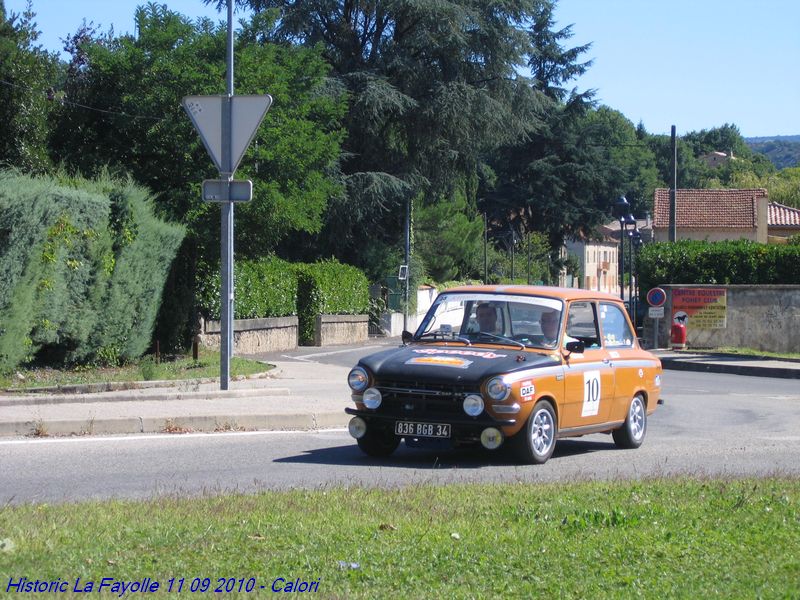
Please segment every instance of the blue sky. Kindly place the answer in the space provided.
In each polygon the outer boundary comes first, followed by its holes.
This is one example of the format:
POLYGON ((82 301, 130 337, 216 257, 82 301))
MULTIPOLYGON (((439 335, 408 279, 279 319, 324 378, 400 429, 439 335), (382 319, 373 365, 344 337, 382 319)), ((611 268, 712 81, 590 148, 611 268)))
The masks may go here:
MULTIPOLYGON (((668 133, 674 123, 679 134, 734 123, 744 136, 800 135, 800 1, 788 0, 560 0, 555 13, 558 28, 572 24, 574 36, 566 45, 594 44, 585 57, 595 62, 586 74, 574 84, 580 89, 596 88, 598 101, 620 111, 635 124, 641 121, 651 133, 668 133)), ((40 43, 49 50, 61 51, 60 39, 76 31, 85 18, 106 30, 112 23, 116 33, 133 32, 133 13, 140 0, 32 0, 41 34, 40 43)), ((206 16, 221 19, 225 16, 199 0, 163 0, 170 8, 191 17, 206 16)), ((27 0, 4 0, 8 11, 21 12, 27 0)))

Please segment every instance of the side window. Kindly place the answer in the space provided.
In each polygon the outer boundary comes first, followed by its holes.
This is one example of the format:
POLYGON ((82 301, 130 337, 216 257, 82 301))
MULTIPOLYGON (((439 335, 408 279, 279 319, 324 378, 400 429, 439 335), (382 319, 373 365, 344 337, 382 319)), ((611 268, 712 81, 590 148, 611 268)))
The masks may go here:
POLYGON ((569 307, 566 336, 585 342, 584 343, 587 348, 600 348, 600 341, 594 304, 588 301, 572 302, 569 307))
POLYGON ((633 346, 633 334, 626 318, 620 307, 614 304, 608 303, 601 303, 600 308, 600 320, 603 336, 604 344, 607 348, 622 347, 629 347, 633 346))

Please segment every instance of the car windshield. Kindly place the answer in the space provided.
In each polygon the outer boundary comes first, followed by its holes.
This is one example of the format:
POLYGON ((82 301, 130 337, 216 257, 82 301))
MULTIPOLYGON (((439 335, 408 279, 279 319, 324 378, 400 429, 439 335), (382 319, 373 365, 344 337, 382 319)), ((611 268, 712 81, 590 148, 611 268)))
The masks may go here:
POLYGON ((555 348, 558 344, 564 306, 561 300, 546 297, 503 294, 452 292, 438 296, 417 330, 414 339, 418 341, 433 341, 446 340, 460 341, 468 344, 476 343, 516 345, 534 348, 555 348))

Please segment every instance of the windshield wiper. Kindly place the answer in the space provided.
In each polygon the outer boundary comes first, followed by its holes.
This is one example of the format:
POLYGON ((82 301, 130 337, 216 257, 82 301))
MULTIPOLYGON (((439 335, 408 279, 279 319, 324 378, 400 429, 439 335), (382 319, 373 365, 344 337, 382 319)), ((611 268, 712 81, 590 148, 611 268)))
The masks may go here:
POLYGON ((414 339, 414 341, 422 341, 423 338, 430 337, 435 341, 439 340, 448 341, 457 341, 465 343, 467 345, 472 345, 470 340, 467 338, 459 336, 452 334, 446 334, 440 331, 430 332, 424 333, 414 339))
POLYGON ((517 340, 488 332, 479 332, 478 336, 487 336, 500 341, 514 345, 518 345, 522 349, 526 348, 525 344, 517 340))

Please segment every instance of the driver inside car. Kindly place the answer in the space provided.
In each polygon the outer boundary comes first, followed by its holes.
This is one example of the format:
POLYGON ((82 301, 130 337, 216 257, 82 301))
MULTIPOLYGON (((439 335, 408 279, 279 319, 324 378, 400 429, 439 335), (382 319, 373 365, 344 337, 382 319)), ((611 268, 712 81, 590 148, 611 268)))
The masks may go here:
POLYGON ((497 317, 495 309, 491 304, 485 302, 478 305, 476 309, 476 318, 480 332, 492 333, 496 333, 496 323, 497 317))
POLYGON ((550 310, 542 313, 540 319, 540 323, 544 339, 543 340, 544 344, 548 346, 554 347, 558 340, 559 330, 558 332, 559 316, 558 311, 554 310, 550 310))

